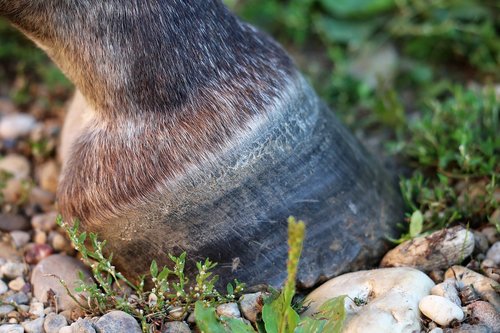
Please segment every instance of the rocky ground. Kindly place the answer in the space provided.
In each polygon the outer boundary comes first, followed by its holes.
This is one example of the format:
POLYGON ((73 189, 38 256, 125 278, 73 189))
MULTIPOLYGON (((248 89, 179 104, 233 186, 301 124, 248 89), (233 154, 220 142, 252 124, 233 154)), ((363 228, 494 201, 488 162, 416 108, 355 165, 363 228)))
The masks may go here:
MULTIPOLYGON (((83 265, 64 232, 56 224, 57 209, 55 205, 55 195, 60 169, 55 152, 62 121, 58 114, 42 118, 34 110, 22 114, 8 99, 0 102, 0 126, 1 150, 4 156, 0 161, 0 180, 2 207, 0 220, 0 333, 12 332, 45 333, 142 332, 141 327, 132 316, 120 311, 112 311, 100 317, 85 317, 58 279, 66 281, 70 290, 74 289, 74 282, 78 269, 90 276, 88 268, 83 265)), ((442 230, 403 243, 388 253, 379 265, 384 268, 346 274, 326 282, 307 296, 305 304, 310 305, 303 315, 312 314, 326 299, 345 294, 349 295, 345 305, 348 313, 343 332, 375 331, 382 332, 500 332, 500 241, 498 232, 493 226, 485 224, 480 230, 472 230, 459 226, 442 230)), ((240 317, 254 323, 258 320, 265 295, 260 293, 242 295, 238 302, 219 305, 217 313, 231 317, 240 317)), ((197 331, 193 314, 178 316, 175 309, 170 309, 166 321, 160 328, 161 333, 197 331)), ((496 220, 500 219, 498 208, 491 218, 496 220)))

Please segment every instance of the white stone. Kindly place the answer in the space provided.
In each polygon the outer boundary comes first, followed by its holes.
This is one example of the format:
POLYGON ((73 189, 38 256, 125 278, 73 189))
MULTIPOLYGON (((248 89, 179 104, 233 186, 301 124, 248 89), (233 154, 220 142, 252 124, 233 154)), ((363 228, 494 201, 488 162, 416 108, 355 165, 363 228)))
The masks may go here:
POLYGON ((219 316, 229 317, 234 318, 240 318, 241 316, 237 303, 226 303, 218 306, 217 305, 216 311, 219 316))
POLYGON ((14 245, 18 249, 22 248, 24 246, 30 241, 31 237, 29 233, 24 231, 19 231, 15 230, 17 231, 11 231, 10 234, 11 237, 14 245))
POLYGON ((37 317, 45 317, 44 306, 42 302, 38 302, 34 301, 30 304, 29 313, 32 314, 37 317))
POLYGON ((2 265, 0 269, 0 273, 4 276, 10 279, 14 279, 18 277, 23 276, 23 272, 27 270, 27 266, 26 265, 22 263, 12 262, 8 262, 3 265, 2 265))
POLYGON ((24 329, 21 325, 15 324, 0 324, 0 333, 24 333, 24 329))
POLYGON ((442 333, 444 332, 443 329, 442 329, 438 327, 435 328, 428 332, 431 333, 442 333))
POLYGON ((365 328, 370 327, 370 332, 412 333, 420 330, 420 315, 418 309, 418 304, 421 298, 428 295, 434 283, 428 276, 415 269, 403 267, 399 268, 389 268, 355 272, 342 275, 332 279, 319 287, 307 296, 304 304, 309 306, 304 315, 313 315, 323 303, 332 298, 343 295, 349 295, 345 303, 347 315, 344 325, 343 333, 367 332, 365 328), (366 304, 362 306, 357 306, 353 303, 352 299, 358 299, 366 304))
POLYGON ((447 280, 443 282, 438 284, 431 289, 431 294, 434 295, 444 297, 451 301, 455 304, 459 306, 461 306, 461 302, 456 285, 456 281, 451 279, 447 279, 447 280))
POLYGON ((10 281, 8 285, 11 290, 17 291, 21 291, 24 286, 26 283, 22 277, 18 277, 15 279, 10 281))
POLYGON ((22 322, 21 324, 23 327, 26 333, 44 333, 43 325, 44 323, 44 318, 39 318, 29 321, 22 322))
POLYGON ((500 241, 498 241, 494 243, 487 252, 486 257, 487 259, 492 260, 495 264, 496 265, 500 265, 500 241))
POLYGON ((1 295, 8 291, 8 288, 6 283, 1 279, 0 280, 0 295, 1 295))
POLYGON ((0 136, 4 139, 16 139, 20 137, 24 136, 30 133, 34 129, 36 125, 36 121, 34 117, 28 114, 21 113, 17 113, 4 116, 0 121, 0 136))
POLYGON ((446 298, 441 296, 432 295, 428 295, 421 299, 419 303, 419 309, 424 315, 438 324, 442 326, 447 326, 454 320, 462 321, 464 317, 464 313, 460 307, 446 298))

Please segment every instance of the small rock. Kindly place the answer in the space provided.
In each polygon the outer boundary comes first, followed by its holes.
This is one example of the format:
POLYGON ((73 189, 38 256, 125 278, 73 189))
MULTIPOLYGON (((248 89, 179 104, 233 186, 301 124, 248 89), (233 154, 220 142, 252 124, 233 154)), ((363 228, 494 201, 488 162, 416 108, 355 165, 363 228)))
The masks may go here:
POLYGON ((26 157, 21 155, 13 154, 9 154, 0 160, 0 169, 10 174, 15 179, 28 179, 30 174, 30 164, 26 157))
POLYGON ((443 333, 443 329, 442 329, 438 327, 435 328, 428 332, 431 333, 443 333))
POLYGON ((32 301, 31 305, 30 303, 29 313, 37 317, 43 317, 45 316, 44 307, 43 303, 34 301, 32 301))
POLYGON ((451 301, 455 304, 459 306, 461 306, 461 302, 456 285, 455 280, 449 279, 443 282, 439 284, 438 284, 431 289, 431 294, 434 295, 444 297, 451 301))
POLYGON ((16 204, 20 202, 23 197, 25 193, 24 180, 15 178, 7 179, 5 186, 1 191, 3 195, 5 203, 16 204))
POLYGON ((60 171, 56 161, 52 160, 45 163, 39 167, 38 172, 38 178, 40 186, 42 189, 52 193, 56 193, 58 184, 59 175, 60 171))
POLYGON ((76 302, 69 296, 64 288, 59 281, 60 278, 66 282, 70 290, 74 290, 77 285, 78 277, 78 271, 82 271, 86 277, 90 279, 89 269, 76 259, 72 257, 57 254, 48 257, 39 262, 35 267, 32 273, 31 284, 32 282, 34 296, 39 300, 43 302, 47 302, 47 292, 51 289, 55 293, 59 309, 64 310, 71 309, 77 307, 76 302))
POLYGON ((67 321, 65 317, 59 314, 51 313, 47 315, 47 316, 44 323, 44 328, 46 333, 58 333, 61 328, 67 326, 67 321))
POLYGON ((480 274, 466 268, 462 266, 453 266, 446 271, 445 276, 447 278, 455 278, 465 286, 472 286, 477 293, 485 300, 491 303, 495 307, 497 311, 500 311, 500 296, 496 293, 495 289, 500 288, 500 284, 497 282, 480 274))
POLYGON ((32 217, 31 222, 33 229, 39 230, 47 232, 52 230, 56 228, 56 221, 58 214, 57 212, 48 212, 50 213, 40 214, 36 215, 32 217))
MULTIPOLYGON (((10 245, 12 244, 8 244, 4 242, 0 241, 0 266, 2 266, 7 261, 14 262, 18 262, 22 261, 21 257, 19 252, 10 245)), ((1 275, 1 269, 0 267, 0 277, 1 275)))
POLYGON ((261 291, 256 293, 242 295, 239 301, 242 313, 244 317, 253 323, 257 322, 257 317, 259 313, 261 313, 263 305, 264 304, 262 295, 261 291))
POLYGON ((165 323, 163 328, 162 333, 191 333, 191 331, 189 327, 186 323, 178 321, 174 321, 170 322, 165 323))
POLYGON ((380 265, 383 267, 413 267, 425 271, 430 271, 440 269, 444 269, 450 265, 458 263, 465 258, 472 254, 474 247, 474 237, 472 233, 460 226, 437 231, 427 236, 414 238, 401 244, 387 253, 382 260, 380 265))
POLYGON ((50 256, 53 252, 53 250, 51 246, 47 244, 32 244, 26 249, 25 254, 25 261, 29 264, 37 264, 42 260, 50 256))
POLYGON ((120 333, 124 332, 133 333, 141 333, 142 331, 137 321, 130 315, 122 311, 111 311, 103 316, 97 321, 95 325, 99 333, 120 333))
MULTIPOLYGON (((499 233, 496 228, 497 227, 492 226, 490 227, 486 227, 481 230, 481 234, 482 232, 486 237, 488 240, 490 244, 492 244, 496 243, 499 239, 499 233)), ((495 212, 499 211, 499 216, 500 214, 500 208, 495 211, 495 212)))
POLYGON ((489 247, 489 243, 487 237, 481 232, 473 230, 472 232, 474 236, 475 244, 474 253, 477 254, 482 253, 486 253, 489 247))
POLYGON ((17 113, 4 116, 0 121, 0 136, 4 139, 17 139, 24 136, 28 135, 36 126, 36 121, 34 117, 29 114, 23 113, 17 113))
MULTIPOLYGON (((71 333, 96 333, 96 331, 92 324, 89 320, 80 318, 77 321, 71 324, 71 333)), ((123 332, 128 332, 127 330, 123 330, 123 332)), ((98 333, 102 333, 104 332, 100 332, 98 333)))
POLYGON ((29 321, 22 322, 21 324, 23 327, 26 333, 44 333, 43 326, 45 318, 37 318, 37 319, 29 321))
POLYGON ((0 333, 24 333, 24 329, 21 325, 15 324, 1 324, 0 327, 0 333))
POLYGON ((442 326, 448 326, 452 321, 456 320, 460 321, 464 319, 464 314, 461 308, 446 298, 439 296, 433 295, 429 295, 422 298, 419 303, 419 309, 424 315, 438 324, 442 326))
POLYGON ((63 326, 65 327, 61 327, 58 332, 54 332, 57 333, 73 333, 73 330, 71 326, 63 326))
POLYGON ((241 316, 237 303, 226 303, 218 306, 217 305, 216 311, 219 316, 229 317, 234 318, 240 318, 241 316))
POLYGON ((420 331, 420 316, 418 308, 419 300, 429 293, 434 284, 430 278, 420 271, 410 268, 402 267, 400 268, 389 268, 355 272, 342 275, 328 281, 309 294, 303 304, 310 306, 303 315, 309 316, 316 312, 323 303, 332 298, 343 295, 348 295, 345 306, 347 314, 342 333, 365 332, 368 326, 372 332, 389 332, 394 333, 420 331), (365 306, 358 306, 354 304, 353 299, 358 299, 364 302, 365 306))
POLYGON ((15 230, 10 232, 10 235, 14 244, 18 249, 23 247, 24 246, 30 241, 31 237, 29 233, 28 232, 15 230))
POLYGON ((1 295, 8 291, 8 288, 6 284, 3 280, 0 279, 0 295, 1 295))
POLYGON ((70 241, 65 238, 64 236, 57 232, 53 231, 49 237, 51 240, 52 247, 57 251, 70 251, 72 247, 70 241))
POLYGON ((41 207, 43 211, 48 211, 53 210, 55 201, 55 194, 44 190, 39 187, 34 187, 31 191, 29 199, 29 202, 33 205, 41 207))
POLYGON ((10 231, 21 230, 28 230, 30 227, 28 220, 24 217, 20 215, 9 214, 7 213, 5 214, 0 214, 0 230, 10 232, 10 231))
POLYGON ((18 293, 15 293, 6 297, 5 300, 6 303, 14 303, 20 305, 24 305, 29 303, 29 299, 27 295, 25 293, 21 292, 16 292, 18 293))
POLYGON ((186 314, 183 308, 181 307, 175 307, 171 309, 168 314, 168 318, 175 321, 180 321, 184 319, 186 314))
POLYGON ((15 279, 10 281, 8 285, 11 290, 17 291, 21 291, 25 284, 26 283, 22 277, 18 277, 15 279))
POLYGON ((0 318, 7 316, 10 312, 14 311, 14 307, 12 305, 6 304, 0 304, 0 318))
POLYGON ((8 262, 3 265, 2 266, 0 270, 1 274, 9 279, 14 279, 18 277, 22 277, 25 270, 27 270, 27 266, 26 265, 22 263, 12 262, 8 262))
POLYGON ((35 230, 35 234, 33 238, 34 243, 39 244, 46 244, 47 240, 47 236, 46 232, 38 230, 35 230))
POLYGON ((467 306, 467 308, 470 312, 470 316, 476 321, 480 324, 483 324, 489 327, 494 332, 500 332, 500 313, 496 311, 494 307, 490 303, 482 301, 477 301, 467 306))
POLYGON ((496 241, 487 252, 486 257, 487 259, 492 260, 498 267, 500 264, 500 241, 496 241))

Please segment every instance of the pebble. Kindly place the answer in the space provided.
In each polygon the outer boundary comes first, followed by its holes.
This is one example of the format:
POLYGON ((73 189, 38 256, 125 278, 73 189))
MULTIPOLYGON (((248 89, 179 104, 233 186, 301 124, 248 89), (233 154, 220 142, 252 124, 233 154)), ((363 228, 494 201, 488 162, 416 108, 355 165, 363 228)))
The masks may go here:
POLYGON ((0 304, 0 318, 3 317, 7 316, 10 312, 14 311, 15 308, 12 305, 8 304, 0 304))
POLYGON ((27 270, 27 266, 26 265, 22 263, 12 262, 8 262, 1 266, 0 273, 2 274, 9 279, 14 279, 18 277, 22 277, 25 270, 27 270))
POLYGON ((38 170, 38 179, 40 187, 44 190, 52 193, 56 193, 57 189, 60 170, 58 165, 55 160, 51 160, 39 166, 38 170))
POLYGON ((111 311, 100 318, 95 324, 96 329, 100 333, 120 333, 124 332, 131 333, 143 333, 137 321, 130 315, 122 311, 111 311))
POLYGON ((42 260, 50 256, 53 252, 53 250, 51 246, 47 244, 30 244, 25 251, 25 261, 29 264, 37 264, 42 260))
POLYGON ((168 318, 175 321, 180 321, 185 319, 186 313, 184 312, 184 308, 180 307, 175 307, 171 309, 168 314, 168 318))
POLYGON ((61 327, 58 332, 54 332, 57 333, 73 333, 73 330, 71 326, 63 326, 65 327, 61 327))
POLYGON ((471 255, 474 249, 474 236, 470 231, 460 226, 437 231, 427 236, 418 237, 403 243, 388 252, 382 260, 380 265, 383 267, 413 267, 425 271, 444 269, 453 264, 459 263, 465 258, 471 255))
POLYGON ((488 326, 484 325, 478 325, 462 324, 461 326, 448 330, 444 331, 447 333, 497 333, 492 331, 488 326))
POLYGON ((14 244, 17 249, 21 248, 27 244, 30 241, 31 237, 29 233, 24 231, 15 230, 10 232, 10 235, 14 244))
POLYGON ((0 214, 0 230, 10 232, 10 231, 21 230, 27 230, 31 227, 29 221, 23 216, 6 213, 4 214, 0 214))
POLYGON ((442 329, 438 327, 436 327, 429 331, 429 333, 443 333, 443 329, 442 329))
POLYGON ((59 333, 59 331, 62 327, 66 327, 67 325, 67 321, 65 317, 59 314, 53 313, 49 313, 46 317, 44 324, 44 328, 46 333, 59 333))
POLYGON ((500 241, 496 241, 487 252, 486 255, 486 259, 492 260, 495 264, 495 265, 500 266, 500 241))
POLYGON ((14 303, 20 305, 24 305, 29 303, 29 299, 28 297, 25 293, 21 292, 17 292, 13 294, 6 297, 4 300, 7 303, 14 303))
POLYGON ((418 304, 421 298, 428 295, 434 284, 432 280, 422 272, 412 268, 400 267, 402 268, 386 268, 350 273, 339 276, 328 281, 309 294, 303 303, 309 306, 303 315, 309 316, 316 312, 323 303, 332 298, 343 295, 350 296, 346 300, 346 308, 347 314, 342 333, 365 332, 368 326, 372 332, 391 332, 391 333, 420 331, 420 316, 418 308, 418 304), (352 300, 356 298, 363 301, 365 305, 357 307, 352 300))
POLYGON ((48 212, 50 213, 38 214, 33 216, 31 220, 31 225, 35 230, 39 230, 47 232, 52 230, 56 228, 56 221, 58 214, 57 212, 48 212))
POLYGON ((37 317, 43 317, 45 316, 44 307, 43 303, 35 301, 32 300, 32 301, 29 308, 29 313, 37 317))
POLYGON ((17 291, 21 291, 25 284, 26 283, 22 277, 18 277, 13 280, 10 281, 8 285, 11 290, 17 291))
POLYGON ((470 316, 480 324, 483 324, 489 327, 494 332, 500 332, 500 313, 496 311, 494 307, 490 303, 482 301, 477 301, 467 306, 467 308, 470 312, 470 316))
POLYGON ((191 333, 191 331, 189 327, 186 323, 179 321, 174 321, 170 322, 166 322, 163 328, 162 333, 191 333))
POLYGON ((55 232, 54 231, 52 237, 48 237, 53 239, 51 241, 52 246, 55 251, 67 251, 71 249, 71 243, 64 236, 59 233, 55 232))
POLYGON ((44 333, 43 326, 45 318, 37 318, 37 319, 29 321, 22 322, 21 324, 23 327, 26 333, 44 333))
MULTIPOLYGON (((482 229, 481 232, 482 233, 485 235, 491 245, 499 241, 499 233, 496 228, 497 227, 491 226, 490 226, 482 229)), ((500 208, 495 211, 495 212, 499 211, 499 216, 500 214, 500 208)))
POLYGON ((21 155, 15 154, 10 154, 0 159, 0 169, 12 175, 12 178, 17 179, 28 179, 30 175, 30 169, 31 171, 30 163, 27 158, 21 155))
POLYGON ((431 289, 431 293, 432 295, 441 296, 446 298, 455 304, 459 306, 461 306, 461 302, 456 285, 456 281, 451 279, 448 279, 443 282, 439 284, 438 284, 431 289))
POLYGON ((35 233, 33 239, 34 243, 39 244, 46 244, 47 240, 47 236, 46 232, 38 230, 35 230, 35 233))
POLYGON ((419 303, 419 309, 424 315, 438 324, 442 326, 448 326, 452 321, 456 320, 460 321, 464 319, 464 314, 461 308, 446 298, 439 296, 433 295, 429 295, 422 298, 419 303))
POLYGON ((216 313, 220 316, 228 317, 233 318, 240 318, 241 316, 237 303, 225 303, 225 304, 218 305, 216 309, 216 313))
POLYGON ((478 231, 473 230, 472 232, 474 236, 475 244, 474 253, 477 254, 482 253, 486 253, 489 247, 489 243, 487 237, 482 233, 478 231))
POLYGON ((259 313, 261 313, 263 305, 264 304, 262 295, 261 291, 256 293, 242 295, 239 300, 241 311, 244 317, 253 323, 257 322, 257 317, 259 313))
POLYGON ((22 259, 18 251, 11 246, 13 245, 0 241, 0 276, 2 275, 1 268, 7 261, 16 262, 22 261, 22 259))
POLYGON ((500 284, 493 280, 471 270, 462 266, 452 266, 446 271, 445 276, 447 278, 454 278, 456 277, 458 281, 462 283, 463 286, 472 286, 474 290, 478 293, 480 297, 489 302, 495 307, 497 311, 500 311, 500 295, 496 294, 495 287, 496 289, 500 288, 500 284))
POLYGON ((0 121, 0 136, 4 139, 17 139, 24 136, 28 135, 36 126, 36 121, 34 117, 29 114, 23 113, 17 113, 4 116, 0 121))
POLYGON ((35 187, 31 190, 29 200, 31 204, 37 206, 41 207, 43 211, 47 212, 54 209, 55 196, 56 195, 52 193, 44 190, 39 187, 35 187))
POLYGON ((0 295, 1 295, 8 291, 8 287, 6 283, 2 280, 0 278, 0 295))
POLYGON ((66 290, 60 282, 59 279, 63 280, 67 283, 69 290, 74 290, 77 285, 78 277, 78 271, 82 271, 86 277, 90 279, 88 268, 75 258, 63 255, 57 254, 48 257, 40 261, 33 270, 31 280, 34 296, 40 301, 47 302, 47 292, 51 289, 56 295, 59 309, 64 310, 75 308, 79 305, 67 294, 66 290))
MULTIPOLYGON (((96 333, 96 331, 92 324, 89 320, 80 318, 77 321, 71 324, 71 333, 96 333)), ((128 332, 127 330, 123 330, 123 332, 128 332)), ((101 333, 105 333, 103 332, 98 332, 101 333)))
POLYGON ((24 329, 21 325, 15 324, 3 324, 1 325, 0 326, 0 333, 24 333, 24 329))

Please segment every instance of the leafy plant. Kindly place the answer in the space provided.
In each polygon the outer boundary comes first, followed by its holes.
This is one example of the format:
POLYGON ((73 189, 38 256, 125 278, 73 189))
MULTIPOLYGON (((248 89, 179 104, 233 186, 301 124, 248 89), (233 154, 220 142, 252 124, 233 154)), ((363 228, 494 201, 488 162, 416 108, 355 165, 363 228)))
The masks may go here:
POLYGON ((178 258, 172 255, 168 256, 173 263, 173 268, 164 267, 160 269, 155 261, 151 263, 149 276, 140 276, 138 283, 130 281, 112 265, 112 254, 108 257, 103 253, 107 241, 99 241, 95 233, 79 232, 79 224, 76 220, 72 227, 63 222, 59 215, 57 222, 67 233, 75 248, 81 255, 83 261, 91 268, 93 280, 89 281, 80 271, 80 285, 76 291, 80 293, 86 293, 87 297, 76 298, 70 290, 68 291, 83 310, 92 315, 101 315, 111 310, 116 309, 129 313, 141 322, 144 332, 148 332, 151 326, 160 327, 162 322, 171 314, 182 317, 189 311, 193 310, 196 302, 203 302, 210 305, 214 305, 234 300, 236 294, 240 294, 245 286, 236 280, 227 287, 228 293, 224 295, 218 292, 214 287, 218 277, 209 272, 217 265, 209 260, 197 263, 198 272, 193 283, 185 276, 184 272, 186 253, 182 253, 178 258), (146 281, 152 282, 152 289, 145 290, 146 281))

